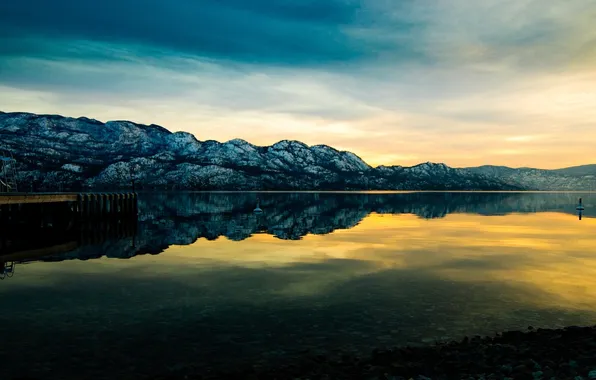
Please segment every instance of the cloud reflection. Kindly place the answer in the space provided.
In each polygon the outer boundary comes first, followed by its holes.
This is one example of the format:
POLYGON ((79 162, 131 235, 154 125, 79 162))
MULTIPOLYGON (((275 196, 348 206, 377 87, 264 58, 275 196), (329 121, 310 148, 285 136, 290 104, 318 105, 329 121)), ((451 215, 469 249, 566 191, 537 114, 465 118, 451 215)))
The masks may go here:
POLYGON ((215 240, 200 239, 189 245, 171 246, 158 256, 139 256, 129 260, 106 259, 24 264, 17 276, 0 284, 5 313, 0 314, 0 332, 11 344, 0 347, 0 358, 17 364, 8 370, 42 376, 43 366, 19 364, 18 358, 35 346, 40 357, 56 366, 55 374, 67 377, 71 370, 79 374, 93 371, 85 365, 90 357, 101 358, 102 369, 125 378, 133 373, 127 361, 133 348, 135 361, 159 375, 165 363, 179 362, 182 367, 205 368, 260 362, 275 363, 294 352, 306 349, 365 352, 377 346, 422 342, 531 326, 542 327, 591 323, 594 318, 596 263, 589 250, 596 245, 594 234, 596 219, 588 218, 579 223, 573 214, 547 213, 492 215, 453 213, 442 218, 424 219, 412 214, 370 214, 354 227, 321 235, 309 234, 299 240, 282 240, 263 233, 238 242, 221 237, 215 240), (6 328, 18 319, 20 329, 6 328))

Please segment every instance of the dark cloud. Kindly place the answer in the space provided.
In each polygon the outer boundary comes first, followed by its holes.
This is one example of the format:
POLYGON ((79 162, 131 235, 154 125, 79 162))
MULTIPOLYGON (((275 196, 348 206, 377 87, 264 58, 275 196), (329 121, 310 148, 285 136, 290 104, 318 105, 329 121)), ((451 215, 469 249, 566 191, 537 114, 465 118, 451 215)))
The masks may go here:
POLYGON ((522 0, 523 6, 508 7, 495 0, 473 4, 463 0, 446 3, 432 0, 413 1, 401 0, 220 0, 108 0, 97 2, 70 0, 23 0, 0 2, 0 56, 25 56, 62 57, 82 59, 118 59, 109 52, 96 51, 88 57, 76 49, 58 50, 47 47, 43 41, 92 41, 127 47, 149 49, 153 59, 181 55, 234 62, 289 66, 293 67, 331 65, 337 70, 344 64, 364 61, 383 62, 391 64, 412 63, 426 67, 436 65, 457 67, 470 62, 532 69, 557 67, 570 61, 592 61, 592 54, 586 53, 594 39, 590 16, 595 9, 588 0, 575 0, 563 6, 545 5, 537 0, 522 0))
MULTIPOLYGON (((200 56, 244 62, 290 65, 322 64, 371 58, 390 50, 406 56, 415 54, 415 50, 406 43, 401 46, 389 41, 381 26, 381 16, 361 7, 365 2, 350 0, 301 1, 295 0, 270 1, 266 0, 247 1, 243 0, 208 1, 180 0, 165 1, 157 0, 107 0, 100 2, 92 2, 73 0, 24 0, 1 2, 0 7, 0 37, 37 36, 93 40, 127 44, 140 44, 170 51, 178 51, 200 56), (374 24, 374 33, 369 32, 374 24)), ((44 46, 23 44, 15 40, 1 43, 0 54, 21 55, 28 52, 44 52, 44 46)), ((412 24, 404 21, 403 28, 411 32, 412 24)), ((399 32, 400 25, 392 25, 392 32, 399 32)))

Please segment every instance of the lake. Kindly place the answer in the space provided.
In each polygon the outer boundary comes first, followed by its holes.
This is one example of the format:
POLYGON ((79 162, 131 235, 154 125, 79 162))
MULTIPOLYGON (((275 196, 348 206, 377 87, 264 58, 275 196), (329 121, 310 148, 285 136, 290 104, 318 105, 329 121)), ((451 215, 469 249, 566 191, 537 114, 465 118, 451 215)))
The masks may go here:
MULTIPOLYGON (((365 354, 378 347, 425 344, 476 335, 489 335, 504 330, 596 324, 596 193, 160 193, 139 195, 139 215, 133 226, 100 227, 117 233, 97 233, 99 226, 77 232, 86 238, 72 240, 67 229, 52 232, 53 240, 35 256, 1 264, 13 270, 0 281, 0 378, 27 376, 49 379, 126 379, 209 370, 239 365, 271 365, 291 361, 305 352, 333 355, 343 352, 365 354), (580 220, 575 207, 582 196, 586 210, 580 220), (258 198, 263 214, 253 213, 258 198)), ((34 232, 22 239, 46 244, 34 232)))

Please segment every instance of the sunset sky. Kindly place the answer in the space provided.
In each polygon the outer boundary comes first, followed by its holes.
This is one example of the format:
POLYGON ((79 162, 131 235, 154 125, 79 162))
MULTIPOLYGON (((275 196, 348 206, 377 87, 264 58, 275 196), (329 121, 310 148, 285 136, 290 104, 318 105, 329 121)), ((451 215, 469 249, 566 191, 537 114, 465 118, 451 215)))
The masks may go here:
POLYGON ((358 154, 371 165, 386 164, 413 165, 424 161, 442 162, 456 167, 488 164, 550 168, 596 163, 596 0, 118 0, 21 0, 0 2, 0 110, 85 116, 105 121, 114 119, 159 124, 173 131, 190 131, 200 140, 241 138, 258 145, 268 145, 283 139, 295 139, 310 144, 326 144, 358 154))

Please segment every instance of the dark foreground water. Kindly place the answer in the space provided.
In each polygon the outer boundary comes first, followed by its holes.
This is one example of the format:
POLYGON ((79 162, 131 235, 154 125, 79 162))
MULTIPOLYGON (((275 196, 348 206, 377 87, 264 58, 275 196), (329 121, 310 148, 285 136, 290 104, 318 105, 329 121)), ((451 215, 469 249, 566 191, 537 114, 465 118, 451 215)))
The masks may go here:
POLYGON ((10 272, 0 283, 0 379, 28 376, 45 379, 130 379, 190 371, 201 372, 248 363, 270 365, 291 361, 305 351, 333 354, 343 351, 365 354, 376 347, 423 344, 477 334, 484 335, 503 330, 596 324, 596 194, 482 193, 335 194, 324 193, 268 194, 142 194, 139 219, 133 228, 121 228, 117 234, 95 232, 111 227, 87 228, 85 237, 71 240, 72 231, 56 232, 45 249, 41 240, 33 254, 10 253, 17 262, 0 262, 10 272), (587 210, 580 221, 574 206, 581 195, 587 210), (257 196, 265 213, 253 214, 257 196))

